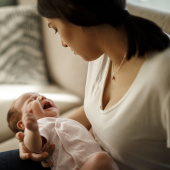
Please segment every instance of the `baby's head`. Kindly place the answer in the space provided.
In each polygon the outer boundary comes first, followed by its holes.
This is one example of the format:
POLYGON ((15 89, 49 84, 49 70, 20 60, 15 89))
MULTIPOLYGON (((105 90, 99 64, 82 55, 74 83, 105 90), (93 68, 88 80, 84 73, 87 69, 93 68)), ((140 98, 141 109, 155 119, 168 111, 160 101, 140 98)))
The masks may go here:
POLYGON ((20 131, 24 131, 25 128, 23 123, 22 120, 22 114, 26 112, 32 112, 36 118, 37 120, 41 118, 48 117, 58 117, 59 115, 59 111, 55 103, 51 100, 37 93, 26 93, 22 95, 19 98, 14 101, 7 115, 7 119, 9 127, 14 133, 16 133, 20 131))

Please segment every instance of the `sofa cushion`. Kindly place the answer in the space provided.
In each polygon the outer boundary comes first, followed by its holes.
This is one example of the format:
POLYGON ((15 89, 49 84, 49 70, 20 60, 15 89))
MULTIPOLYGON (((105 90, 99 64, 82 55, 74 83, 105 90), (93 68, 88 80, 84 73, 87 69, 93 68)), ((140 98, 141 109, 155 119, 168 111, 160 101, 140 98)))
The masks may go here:
POLYGON ((6 151, 16 149, 20 148, 19 147, 18 140, 14 137, 11 138, 1 143, 0 144, 0 152, 6 151))
POLYGON ((54 85, 14 85, 12 86, 7 84, 5 85, 0 85, 0 116, 1 120, 0 127, 0 143, 7 139, 11 138, 14 135, 8 127, 6 117, 7 119, 7 113, 10 107, 14 100, 20 96, 22 94, 28 92, 37 92, 55 101, 55 102, 59 108, 61 114, 66 111, 75 107, 80 106, 83 102, 81 98, 68 91, 65 90, 54 85))
POLYGON ((47 72, 45 63, 43 50, 42 45, 41 19, 39 15, 36 10, 35 6, 28 6, 25 5, 21 6, 1 7, 0 10, 0 67, 0 83, 9 83, 16 84, 20 83, 25 84, 47 84, 48 82, 47 72))

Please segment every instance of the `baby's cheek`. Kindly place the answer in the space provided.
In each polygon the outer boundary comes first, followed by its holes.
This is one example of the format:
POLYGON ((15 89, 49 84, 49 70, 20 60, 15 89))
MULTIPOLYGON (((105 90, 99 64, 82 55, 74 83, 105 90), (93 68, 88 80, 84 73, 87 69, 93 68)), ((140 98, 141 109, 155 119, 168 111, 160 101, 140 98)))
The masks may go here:
POLYGON ((43 110, 41 105, 38 101, 34 101, 36 102, 32 103, 32 107, 31 105, 30 110, 31 108, 34 114, 43 112, 43 110))

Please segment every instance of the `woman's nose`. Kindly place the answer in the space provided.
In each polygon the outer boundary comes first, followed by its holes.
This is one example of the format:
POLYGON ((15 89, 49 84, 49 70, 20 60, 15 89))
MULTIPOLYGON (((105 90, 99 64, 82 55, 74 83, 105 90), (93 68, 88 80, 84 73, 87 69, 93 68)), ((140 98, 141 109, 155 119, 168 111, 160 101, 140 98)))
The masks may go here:
POLYGON ((64 47, 68 47, 68 45, 63 42, 65 41, 61 40, 62 46, 64 47))

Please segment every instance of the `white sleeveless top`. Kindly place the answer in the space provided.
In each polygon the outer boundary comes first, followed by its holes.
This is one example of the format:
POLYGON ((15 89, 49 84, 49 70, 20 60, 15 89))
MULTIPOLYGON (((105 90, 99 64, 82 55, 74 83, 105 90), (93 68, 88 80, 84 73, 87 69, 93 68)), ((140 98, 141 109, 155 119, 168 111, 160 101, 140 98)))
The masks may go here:
POLYGON ((96 138, 100 144, 113 158, 117 162, 120 169, 123 170, 151 170, 155 169, 162 170, 170 170, 170 48, 163 52, 152 55, 144 62, 136 78, 124 96, 116 104, 105 110, 101 110, 102 100, 102 95, 105 81, 109 65, 109 58, 105 54, 98 59, 89 63, 86 86, 84 108, 87 116, 92 125, 96 138))

